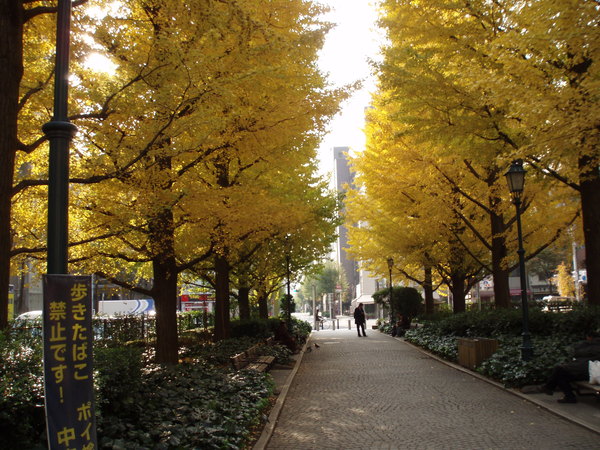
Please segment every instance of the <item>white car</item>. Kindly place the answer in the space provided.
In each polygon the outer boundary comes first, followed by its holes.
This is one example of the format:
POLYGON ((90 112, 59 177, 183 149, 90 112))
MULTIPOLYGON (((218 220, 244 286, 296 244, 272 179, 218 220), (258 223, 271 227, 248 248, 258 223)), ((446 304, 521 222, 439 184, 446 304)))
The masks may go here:
POLYGON ((33 310, 22 314, 15 318, 16 321, 27 321, 40 319, 41 320, 43 315, 43 311, 41 310, 33 310))

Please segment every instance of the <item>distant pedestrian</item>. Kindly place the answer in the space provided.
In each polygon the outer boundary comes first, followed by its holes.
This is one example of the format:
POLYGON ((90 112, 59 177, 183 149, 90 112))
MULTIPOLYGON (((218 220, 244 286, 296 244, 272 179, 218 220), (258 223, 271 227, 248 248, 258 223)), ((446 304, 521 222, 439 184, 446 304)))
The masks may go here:
POLYGON ((354 311, 354 315, 355 323, 357 327, 358 337, 361 337, 361 328, 362 330, 362 337, 366 337, 365 327, 366 319, 365 313, 363 307, 363 303, 359 303, 359 304, 354 311))

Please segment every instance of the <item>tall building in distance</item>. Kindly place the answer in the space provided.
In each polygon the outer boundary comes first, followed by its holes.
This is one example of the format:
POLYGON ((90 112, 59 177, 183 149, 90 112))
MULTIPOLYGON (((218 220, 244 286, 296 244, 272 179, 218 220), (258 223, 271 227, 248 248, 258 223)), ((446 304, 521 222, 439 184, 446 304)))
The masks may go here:
MULTIPOLYGON (((356 296, 356 287, 359 282, 358 265, 347 253, 348 243, 348 231, 345 225, 338 226, 338 238, 336 244, 336 256, 338 265, 343 269, 350 292, 350 298, 354 299, 356 296)), ((350 147, 333 147, 334 166, 333 181, 338 192, 344 192, 347 186, 352 186, 354 177, 350 170, 350 166, 347 156, 350 147)))
MULTIPOLYGON (((358 262, 348 256, 347 249, 349 247, 348 240, 348 231, 345 225, 338 226, 338 236, 336 247, 337 262, 344 272, 348 283, 349 295, 351 302, 350 312, 360 303, 364 304, 366 313, 368 318, 382 317, 382 312, 378 306, 374 304, 372 294, 381 288, 378 278, 372 276, 367 270, 359 268, 358 262)), ((344 192, 347 186, 353 186, 354 175, 351 171, 347 155, 349 147, 333 147, 334 163, 334 175, 333 179, 336 189, 340 192, 344 192)))

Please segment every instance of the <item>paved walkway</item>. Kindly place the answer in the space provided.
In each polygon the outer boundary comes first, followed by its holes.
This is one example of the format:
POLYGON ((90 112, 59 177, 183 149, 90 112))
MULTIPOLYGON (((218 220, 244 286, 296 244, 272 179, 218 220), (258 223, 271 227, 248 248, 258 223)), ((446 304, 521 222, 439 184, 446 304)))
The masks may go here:
MULTIPOLYGON (((309 449, 540 449, 600 449, 600 434, 567 420, 528 400, 433 358, 407 343, 374 330, 368 330, 368 338, 357 338, 355 330, 344 329, 313 332, 309 341, 310 350, 301 355, 294 370, 273 372, 281 394, 263 434, 255 448, 296 450, 309 449)), ((600 431, 600 403, 587 405, 591 422, 597 421, 600 431)), ((562 406, 581 409, 582 404, 562 406)), ((543 400, 557 403, 549 396, 543 400)))

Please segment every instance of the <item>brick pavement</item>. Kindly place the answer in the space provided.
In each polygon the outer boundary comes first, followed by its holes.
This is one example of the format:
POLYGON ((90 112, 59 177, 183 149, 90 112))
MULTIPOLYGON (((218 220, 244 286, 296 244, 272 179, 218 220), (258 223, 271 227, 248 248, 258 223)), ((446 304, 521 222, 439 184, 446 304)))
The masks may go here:
POLYGON ((368 338, 358 338, 353 330, 326 331, 313 332, 309 344, 317 343, 320 347, 304 354, 291 383, 285 393, 285 401, 266 448, 275 450, 330 449, 524 449, 600 449, 600 435, 570 422, 508 392, 433 359, 407 344, 375 330, 368 330, 368 338))

